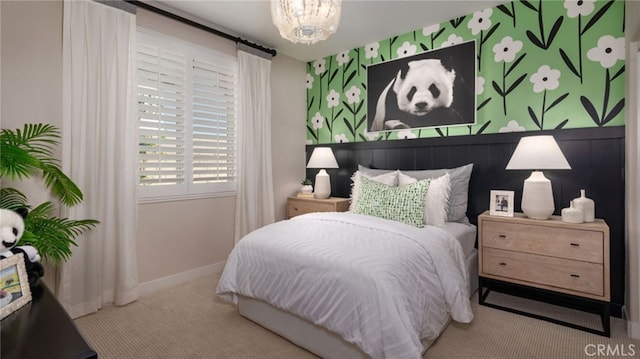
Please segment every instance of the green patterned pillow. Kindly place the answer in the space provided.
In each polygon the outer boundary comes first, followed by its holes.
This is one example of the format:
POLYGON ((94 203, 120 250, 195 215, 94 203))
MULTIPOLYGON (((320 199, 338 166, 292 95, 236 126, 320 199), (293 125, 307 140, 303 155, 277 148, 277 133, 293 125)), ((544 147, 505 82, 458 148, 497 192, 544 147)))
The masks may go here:
POLYGON ((427 179, 403 186, 399 187, 395 186, 391 186, 374 181, 362 176, 360 186, 359 198, 354 212, 402 222, 419 228, 424 227, 425 199, 430 183, 431 179, 427 179))

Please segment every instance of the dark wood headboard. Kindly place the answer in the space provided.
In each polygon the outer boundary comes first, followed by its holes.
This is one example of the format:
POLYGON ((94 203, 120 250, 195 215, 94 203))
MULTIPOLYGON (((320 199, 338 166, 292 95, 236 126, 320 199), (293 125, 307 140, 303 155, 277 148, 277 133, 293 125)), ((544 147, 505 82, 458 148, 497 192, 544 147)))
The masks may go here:
MULTIPOLYGON (((350 177, 360 164, 371 168, 411 170, 451 168, 470 163, 474 165, 469 187, 469 198, 467 215, 472 223, 477 224, 477 216, 489 208, 490 190, 515 190, 515 211, 519 211, 524 180, 530 175, 530 171, 506 171, 505 167, 521 137, 539 134, 550 134, 554 136, 572 168, 568 170, 543 171, 552 182, 556 210, 555 214, 560 214, 561 209, 569 206, 570 200, 580 195, 580 189, 585 189, 587 196, 595 201, 596 217, 605 219, 610 228, 612 314, 619 316, 624 302, 625 245, 624 234, 625 218, 624 167, 625 161, 624 126, 617 127, 574 129, 534 132, 525 132, 385 141, 347 143, 323 145, 308 145, 306 149, 308 160, 315 146, 327 146, 332 148, 340 168, 327 170, 331 177, 332 196, 349 197, 351 188, 350 177)), ((307 168, 307 177, 313 180, 318 170, 307 168)))

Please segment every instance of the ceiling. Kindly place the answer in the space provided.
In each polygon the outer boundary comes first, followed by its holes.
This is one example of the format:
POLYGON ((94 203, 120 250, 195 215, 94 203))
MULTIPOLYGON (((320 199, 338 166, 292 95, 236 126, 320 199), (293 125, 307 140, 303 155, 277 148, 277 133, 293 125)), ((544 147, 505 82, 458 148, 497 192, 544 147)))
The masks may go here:
POLYGON ((338 30, 328 39, 312 45, 294 44, 281 38, 277 30, 271 21, 270 4, 269 0, 216 0, 212 1, 194 0, 162 0, 147 2, 193 20, 201 20, 211 27, 275 50, 279 53, 306 62, 332 55, 370 43, 402 34, 498 5, 508 1, 486 0, 454 0, 445 1, 427 0, 399 1, 387 0, 343 0, 342 14, 338 30))

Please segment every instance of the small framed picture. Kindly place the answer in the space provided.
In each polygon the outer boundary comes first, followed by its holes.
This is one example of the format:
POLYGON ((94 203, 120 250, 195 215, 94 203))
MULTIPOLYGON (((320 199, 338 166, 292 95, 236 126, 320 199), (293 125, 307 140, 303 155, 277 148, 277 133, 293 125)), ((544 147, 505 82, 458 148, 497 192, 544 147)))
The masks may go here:
POLYGON ((31 301, 31 295, 28 278, 25 267, 24 259, 23 255, 19 254, 0 260, 0 319, 4 318, 31 301))
POLYGON ((489 209, 490 207, 490 215, 513 217, 514 215, 514 191, 492 190, 491 189, 489 209))

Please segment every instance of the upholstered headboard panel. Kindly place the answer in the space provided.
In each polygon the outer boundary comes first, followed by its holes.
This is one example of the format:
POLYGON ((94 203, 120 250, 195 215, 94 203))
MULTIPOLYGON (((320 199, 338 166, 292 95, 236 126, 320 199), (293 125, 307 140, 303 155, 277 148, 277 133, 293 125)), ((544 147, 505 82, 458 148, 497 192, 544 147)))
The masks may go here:
MULTIPOLYGON (((359 164, 372 168, 414 170, 457 167, 469 163, 474 165, 469 187, 469 200, 467 215, 472 223, 477 224, 477 216, 489 208, 490 190, 515 190, 515 210, 519 212, 523 181, 530 175, 530 171, 506 171, 506 165, 521 136, 539 134, 553 134, 572 168, 567 170, 543 171, 552 182, 557 215, 563 207, 569 207, 569 201, 580 195, 580 189, 585 189, 587 196, 593 199, 596 205, 596 217, 605 219, 610 228, 612 310, 614 314, 624 302, 624 207, 624 127, 569 129, 554 131, 478 135, 387 141, 347 143, 324 145, 332 148, 341 168, 327 170, 331 176, 333 196, 350 197, 351 176, 359 164)), ((317 169, 307 169, 307 178, 314 179, 317 169)), ((307 149, 307 160, 315 146, 309 145, 307 149)))

